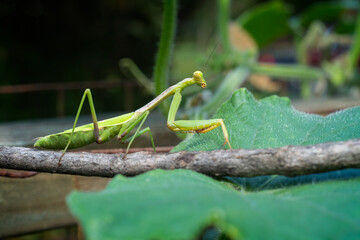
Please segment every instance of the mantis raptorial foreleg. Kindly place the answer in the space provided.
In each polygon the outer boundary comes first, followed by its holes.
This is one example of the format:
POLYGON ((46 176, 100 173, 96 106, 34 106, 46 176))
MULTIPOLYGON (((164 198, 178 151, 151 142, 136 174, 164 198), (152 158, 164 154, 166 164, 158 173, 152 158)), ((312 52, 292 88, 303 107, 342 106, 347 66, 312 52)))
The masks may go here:
POLYGON ((169 111, 168 116, 167 125, 171 130, 176 131, 194 132, 199 133, 204 133, 212 130, 220 126, 222 127, 222 131, 225 139, 225 141, 223 145, 228 144, 229 147, 232 148, 229 141, 229 136, 224 123, 223 119, 196 120, 179 120, 175 121, 175 117, 180 104, 182 99, 181 92, 177 91, 174 95, 169 111))

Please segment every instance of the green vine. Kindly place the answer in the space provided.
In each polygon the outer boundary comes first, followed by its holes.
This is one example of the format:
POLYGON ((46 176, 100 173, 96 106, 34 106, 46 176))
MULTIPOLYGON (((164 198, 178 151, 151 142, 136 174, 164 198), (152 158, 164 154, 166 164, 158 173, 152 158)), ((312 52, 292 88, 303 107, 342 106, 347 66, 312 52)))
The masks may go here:
POLYGON ((229 38, 228 25, 230 17, 229 15, 230 5, 231 0, 218 0, 218 26, 220 38, 220 40, 224 49, 224 53, 229 53, 232 51, 232 47, 229 38))
MULTIPOLYGON (((162 30, 160 39, 159 48, 157 54, 153 77, 155 85, 155 95, 161 94, 168 86, 169 69, 171 56, 174 43, 175 32, 176 28, 177 4, 177 0, 164 0, 164 12, 162 26, 162 30)), ((165 100, 160 106, 162 110, 166 112, 168 108, 169 102, 165 100)))

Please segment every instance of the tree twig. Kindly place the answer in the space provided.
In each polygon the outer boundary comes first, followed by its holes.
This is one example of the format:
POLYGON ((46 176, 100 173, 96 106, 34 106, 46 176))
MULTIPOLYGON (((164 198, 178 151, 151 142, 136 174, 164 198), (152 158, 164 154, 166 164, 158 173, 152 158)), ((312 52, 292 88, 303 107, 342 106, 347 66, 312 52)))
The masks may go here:
POLYGON ((128 154, 124 160, 122 154, 76 153, 72 152, 66 153, 62 161, 61 167, 56 166, 61 155, 61 151, 45 151, 31 148, 0 146, 0 168, 56 173, 109 177, 119 174, 127 176, 132 176, 158 168, 165 169, 189 169, 213 176, 254 176, 275 174, 280 175, 293 176, 347 168, 360 168, 360 139, 348 140, 350 141, 325 143, 308 146, 288 146, 279 148, 244 150, 246 149, 218 150, 206 152, 189 152, 167 153, 140 152, 128 154))

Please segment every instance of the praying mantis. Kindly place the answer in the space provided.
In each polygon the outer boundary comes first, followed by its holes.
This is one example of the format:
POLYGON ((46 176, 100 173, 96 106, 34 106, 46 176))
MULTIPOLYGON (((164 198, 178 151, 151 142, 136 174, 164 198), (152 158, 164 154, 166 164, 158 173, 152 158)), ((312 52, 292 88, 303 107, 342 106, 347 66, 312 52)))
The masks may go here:
POLYGON ((231 149, 228 133, 223 119, 195 120, 174 120, 181 102, 182 97, 181 92, 187 87, 196 84, 202 88, 206 88, 207 84, 201 71, 194 71, 192 78, 187 78, 168 88, 147 104, 133 112, 104 120, 98 122, 90 89, 86 89, 83 95, 74 121, 73 128, 59 133, 38 138, 33 146, 48 149, 63 149, 63 153, 60 158, 58 164, 60 166, 60 162, 65 153, 68 149, 78 148, 89 144, 95 142, 99 144, 114 138, 117 134, 117 138, 122 141, 129 140, 125 155, 125 157, 134 139, 144 133, 149 132, 154 152, 155 147, 151 131, 149 127, 139 131, 150 112, 154 108, 170 96, 174 95, 170 107, 167 120, 167 127, 173 131, 179 131, 191 133, 205 133, 214 129, 220 126, 222 130, 225 141, 223 146, 227 144, 231 149), (76 126, 82 107, 86 97, 88 98, 92 119, 92 123, 77 127, 76 126), (133 128, 140 124, 132 138, 127 136, 133 128))

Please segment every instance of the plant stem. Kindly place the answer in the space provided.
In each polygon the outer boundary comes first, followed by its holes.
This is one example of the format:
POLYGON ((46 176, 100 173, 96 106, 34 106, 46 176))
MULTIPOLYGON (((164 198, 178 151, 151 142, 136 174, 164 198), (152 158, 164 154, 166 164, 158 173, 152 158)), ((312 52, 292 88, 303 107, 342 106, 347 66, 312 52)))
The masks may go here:
POLYGON ((299 78, 303 80, 316 80, 325 77, 323 73, 320 69, 306 66, 302 65, 286 64, 256 64, 250 67, 253 73, 262 74, 275 77, 285 77, 286 79, 293 78, 299 78))
POLYGON ((229 39, 229 35, 228 26, 230 16, 229 15, 230 4, 230 0, 218 0, 218 27, 220 36, 220 40, 224 49, 224 53, 230 53, 232 50, 231 44, 229 39))
MULTIPOLYGON (((168 87, 168 82, 170 61, 172 53, 176 27, 177 5, 177 0, 163 0, 164 6, 164 12, 162 26, 162 30, 160 39, 159 48, 157 54, 156 60, 153 77, 155 84, 155 95, 158 95, 168 87)), ((167 112, 169 101, 164 101, 160 106, 163 112, 167 112)))

